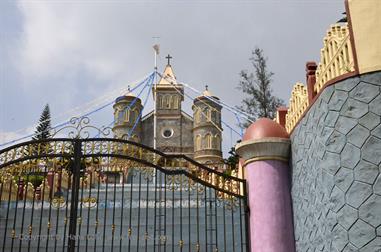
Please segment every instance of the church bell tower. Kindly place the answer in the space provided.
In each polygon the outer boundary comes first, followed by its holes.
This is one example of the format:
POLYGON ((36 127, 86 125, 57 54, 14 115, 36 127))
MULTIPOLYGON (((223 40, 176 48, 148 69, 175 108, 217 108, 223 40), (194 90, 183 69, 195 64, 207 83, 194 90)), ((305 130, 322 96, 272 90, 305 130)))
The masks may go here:
POLYGON ((129 91, 129 93, 120 97, 116 98, 115 103, 113 106, 114 110, 114 125, 112 129, 115 138, 130 140, 136 142, 141 142, 142 136, 142 128, 141 121, 139 116, 143 108, 141 101, 141 99, 137 97, 129 91))
POLYGON ((182 153, 182 113, 181 106, 184 99, 184 90, 183 85, 177 83, 170 61, 172 57, 168 54, 167 59, 167 64, 159 82, 156 84, 156 88, 153 89, 156 106, 156 148, 161 151, 167 153, 182 153))
POLYGON ((222 142, 221 112, 222 106, 217 103, 219 99, 215 96, 213 96, 206 85, 206 88, 201 96, 195 98, 192 106, 194 122, 193 128, 194 150, 194 159, 201 163, 220 163, 223 161, 221 148, 222 142))

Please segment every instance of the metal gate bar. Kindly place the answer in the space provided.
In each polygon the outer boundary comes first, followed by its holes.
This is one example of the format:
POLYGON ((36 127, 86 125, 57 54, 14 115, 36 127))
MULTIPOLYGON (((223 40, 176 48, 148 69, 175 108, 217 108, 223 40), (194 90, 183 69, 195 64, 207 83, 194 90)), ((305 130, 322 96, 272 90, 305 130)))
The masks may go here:
POLYGON ((46 140, 31 141, 13 146, 0 151, 0 238, 2 251, 95 251, 166 251, 248 251, 248 224, 246 182, 242 180, 204 166, 182 155, 167 155, 140 144, 118 139, 71 139, 62 138, 46 140), (43 181, 36 188, 30 181, 38 177, 43 181), (42 173, 37 176, 35 172, 42 173))

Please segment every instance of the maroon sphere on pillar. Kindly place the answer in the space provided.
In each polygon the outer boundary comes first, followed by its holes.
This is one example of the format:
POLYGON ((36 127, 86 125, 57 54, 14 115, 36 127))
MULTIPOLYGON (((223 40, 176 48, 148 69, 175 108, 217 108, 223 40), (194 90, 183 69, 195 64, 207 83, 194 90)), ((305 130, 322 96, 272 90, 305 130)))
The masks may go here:
POLYGON ((257 140, 271 137, 284 138, 288 139, 289 138, 289 134, 287 133, 286 129, 276 122, 270 119, 266 118, 261 118, 259 119, 253 123, 247 128, 243 137, 243 141, 252 140, 257 140))

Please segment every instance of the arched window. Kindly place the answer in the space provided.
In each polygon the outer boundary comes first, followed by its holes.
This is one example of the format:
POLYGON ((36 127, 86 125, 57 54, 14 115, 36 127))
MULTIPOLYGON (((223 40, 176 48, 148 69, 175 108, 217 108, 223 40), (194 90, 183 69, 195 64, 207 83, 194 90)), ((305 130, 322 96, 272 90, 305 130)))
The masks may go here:
POLYGON ((163 101, 162 105, 163 104, 162 108, 165 109, 170 109, 171 107, 171 97, 170 95, 166 95, 164 96, 163 97, 163 101))
POLYGON ((158 95, 157 100, 157 104, 158 108, 162 108, 163 107, 162 104, 162 96, 160 95, 158 95))
POLYGON ((211 120, 216 123, 218 122, 218 117, 217 112, 214 108, 212 111, 211 118, 211 120))
POLYGON ((117 108, 114 112, 114 121, 117 125, 118 121, 118 112, 117 108))
POLYGON ((209 133, 208 132, 205 136, 206 145, 205 146, 206 149, 211 149, 212 147, 212 135, 209 133))
POLYGON ((199 135, 197 135, 195 141, 195 151, 197 151, 201 149, 201 136, 199 135))
POLYGON ((209 108, 207 107, 205 108, 204 108, 203 112, 203 116, 205 119, 205 121, 211 121, 211 112, 209 108))
POLYGON ((172 106, 172 96, 168 95, 167 98, 167 102, 166 107, 167 109, 171 109, 172 108, 171 104, 172 106))
POLYGON ((134 123, 135 119, 137 115, 137 112, 135 107, 134 109, 130 110, 129 115, 130 113, 129 118, 130 122, 134 123))
POLYGON ((125 108, 125 116, 124 121, 127 122, 129 121, 130 117, 130 112, 128 108, 125 108))
POLYGON ((179 107, 179 97, 176 95, 174 95, 173 98, 173 109, 178 109, 179 107))
POLYGON ((216 134, 215 137, 214 145, 213 148, 220 150, 221 148, 221 138, 219 134, 216 134))
POLYGON ((161 104, 160 108, 164 109, 166 106, 166 97, 165 96, 161 96, 161 104))
POLYGON ((122 123, 124 118, 124 114, 123 110, 118 110, 118 123, 122 123))

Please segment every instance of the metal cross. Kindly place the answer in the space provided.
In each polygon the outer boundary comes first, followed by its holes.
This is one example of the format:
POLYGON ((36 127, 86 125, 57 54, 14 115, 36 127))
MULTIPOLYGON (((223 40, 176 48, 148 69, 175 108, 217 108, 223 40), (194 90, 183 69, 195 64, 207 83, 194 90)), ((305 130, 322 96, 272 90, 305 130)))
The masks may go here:
POLYGON ((172 59, 172 58, 169 54, 167 55, 169 56, 165 57, 168 61, 168 63, 166 64, 170 65, 170 59, 172 59))

